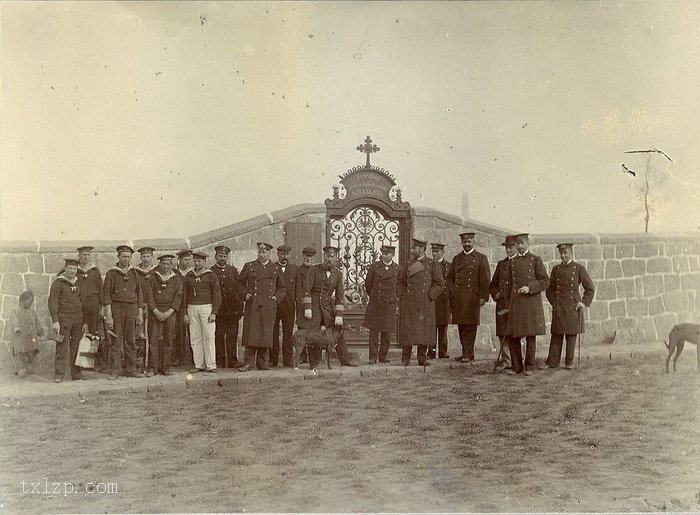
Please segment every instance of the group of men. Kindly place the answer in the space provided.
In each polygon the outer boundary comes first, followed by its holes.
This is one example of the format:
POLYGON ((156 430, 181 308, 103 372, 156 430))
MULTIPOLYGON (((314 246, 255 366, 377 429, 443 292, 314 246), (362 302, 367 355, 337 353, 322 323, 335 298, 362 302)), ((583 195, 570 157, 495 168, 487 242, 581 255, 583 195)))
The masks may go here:
MULTIPOLYGON (((288 261, 292 250, 287 244, 277 247, 277 261, 271 259, 272 244, 258 242, 256 260, 245 263, 240 273, 228 260, 231 249, 221 244, 214 248, 214 265, 206 267, 207 254, 186 249, 176 255, 165 253, 157 257, 158 265, 153 267, 154 247, 138 248, 141 263, 131 267, 133 249, 125 244, 117 247, 117 263, 103 276, 91 260, 92 246, 79 247, 77 259, 66 259, 64 269, 50 286, 49 307, 54 331, 64 337, 57 340, 55 382, 63 381, 66 355, 70 356, 72 379, 81 379, 81 369, 73 365, 82 333, 105 334, 109 343, 107 368, 111 379, 157 374, 170 375, 171 363, 186 364, 190 355, 194 365, 190 372, 216 372, 217 368, 237 368, 243 372, 255 369, 266 370, 278 366, 281 348, 282 366, 293 367, 293 328, 316 330, 343 325, 344 299, 344 278, 337 265, 339 248, 324 246, 322 263, 314 264, 315 248, 302 249, 303 263, 297 266, 288 261), (237 358, 239 320, 243 317, 242 343, 245 349, 242 362, 237 358), (138 355, 147 348, 142 360, 138 355)), ((541 258, 530 253, 528 234, 505 237, 506 258, 498 262, 492 278, 487 256, 475 250, 475 232, 460 233, 463 251, 446 262, 443 243, 431 243, 433 259, 426 256, 427 241, 412 239, 410 260, 404 267, 395 263, 395 246, 382 246, 380 259, 368 268, 365 285, 369 299, 363 324, 369 331, 369 363, 386 363, 392 333, 396 331, 396 315, 399 311, 398 341, 402 349, 401 365, 409 366, 414 345, 419 365, 427 366, 434 357, 447 358, 447 327, 450 322, 458 326, 462 353, 454 359, 465 363, 474 360, 474 348, 481 310, 491 296, 496 302, 496 330, 501 343, 500 357, 507 372, 531 374, 535 364, 535 337, 546 333, 541 295, 544 291, 553 309, 550 353, 542 369, 559 367, 563 341, 566 337, 566 367, 571 367, 577 333, 583 332, 582 307, 592 304, 594 285, 584 267, 572 260, 572 243, 558 244, 562 262, 553 268, 549 277, 541 258), (524 363, 521 350, 522 337, 527 344, 524 363)), ((334 346, 342 366, 353 366, 342 331, 334 346)))
MULTIPOLYGON (((310 329, 342 325, 342 275, 336 266, 338 248, 324 247, 324 262, 313 266, 314 247, 303 249, 304 263, 298 266, 289 263, 291 247, 284 245, 277 248, 277 261, 271 259, 272 245, 260 241, 257 245, 258 259, 245 264, 240 272, 227 261, 231 249, 223 245, 215 247, 214 264, 208 269, 205 265, 207 255, 199 251, 183 250, 176 255, 165 253, 157 257, 158 265, 153 267, 154 247, 138 248, 141 263, 131 266, 134 250, 126 244, 117 247, 117 263, 106 272, 104 279, 91 259, 92 246, 78 248, 78 259, 65 259, 65 264, 50 288, 49 305, 54 331, 62 336, 57 338, 55 382, 63 381, 66 356, 70 357, 72 379, 82 379, 81 369, 74 365, 82 333, 104 334, 109 342, 107 370, 110 378, 152 376, 156 374, 170 375, 171 362, 186 364, 190 355, 194 365, 190 373, 213 372, 222 367, 248 371, 254 368, 265 370, 278 366, 281 346, 283 366, 291 367, 293 359, 292 336, 294 325, 310 329), (239 362, 237 354, 240 316, 243 320, 242 340, 245 350, 243 362, 239 362), (147 356, 138 357, 148 347, 147 356)), ((342 336, 335 347, 341 363, 346 366, 358 366, 350 358, 342 336)))
POLYGON ((584 266, 573 261, 573 243, 557 244, 561 260, 548 275, 542 259, 529 252, 529 234, 506 236, 504 243, 506 257, 499 261, 492 277, 488 257, 475 250, 475 232, 459 234, 463 250, 449 262, 444 259, 444 243, 431 243, 433 259, 426 256, 427 241, 412 239, 410 262, 402 268, 393 261, 395 248, 391 246, 382 246, 380 260, 369 267, 365 284, 369 299, 364 324, 369 330, 369 362, 385 362, 398 305, 399 319, 399 344, 402 349, 401 365, 409 365, 413 345, 417 347, 418 365, 430 365, 429 358, 447 358, 447 324, 457 324, 462 352, 455 360, 466 363, 474 360, 474 349, 482 308, 491 297, 496 303, 496 332, 500 341, 499 362, 508 373, 530 375, 535 367, 536 337, 546 333, 544 312, 541 293, 545 293, 552 307, 551 341, 547 360, 538 369, 557 368, 560 364, 563 341, 566 337, 565 368, 572 368, 577 334, 584 332, 582 309, 591 304, 594 294, 594 285, 584 266), (520 343, 526 339, 526 353, 524 362, 520 343), (381 347, 377 343, 381 334, 381 347))

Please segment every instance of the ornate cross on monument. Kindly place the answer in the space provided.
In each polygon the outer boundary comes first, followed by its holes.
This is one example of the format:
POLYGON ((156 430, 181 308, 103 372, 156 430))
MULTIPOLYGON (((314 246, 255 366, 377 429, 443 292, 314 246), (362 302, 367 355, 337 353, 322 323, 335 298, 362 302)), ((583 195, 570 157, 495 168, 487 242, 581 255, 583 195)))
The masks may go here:
POLYGON ((368 135, 364 141, 364 144, 358 146, 356 149, 361 152, 366 154, 366 167, 369 168, 370 166, 370 154, 377 152, 381 149, 376 144, 372 144, 372 139, 368 135))

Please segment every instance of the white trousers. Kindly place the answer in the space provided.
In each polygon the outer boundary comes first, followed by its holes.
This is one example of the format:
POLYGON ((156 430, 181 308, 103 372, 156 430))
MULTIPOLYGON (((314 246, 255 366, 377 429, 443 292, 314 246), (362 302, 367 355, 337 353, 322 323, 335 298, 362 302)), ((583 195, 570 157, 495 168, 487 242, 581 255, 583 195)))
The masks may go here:
POLYGON ((188 305, 187 310, 189 321, 190 338, 193 355, 194 367, 201 369, 216 370, 215 343, 215 322, 208 322, 208 318, 212 312, 212 304, 205 304, 203 305, 188 305))

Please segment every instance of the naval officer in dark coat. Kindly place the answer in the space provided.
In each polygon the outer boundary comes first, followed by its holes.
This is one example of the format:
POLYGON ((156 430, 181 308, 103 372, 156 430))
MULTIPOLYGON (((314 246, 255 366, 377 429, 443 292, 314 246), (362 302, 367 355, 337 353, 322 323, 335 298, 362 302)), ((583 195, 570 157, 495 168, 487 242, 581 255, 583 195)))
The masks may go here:
POLYGON ((389 349, 391 335, 396 329, 396 316, 398 304, 397 283, 400 267, 394 262, 395 246, 383 245, 380 250, 381 258, 369 266, 365 282, 365 288, 369 296, 369 300, 366 311, 363 324, 369 331, 369 363, 373 364, 377 362, 388 363, 387 354, 389 349), (378 346, 378 341, 381 336, 381 347, 378 346))
POLYGON ((245 347, 245 365, 238 370, 244 372, 252 370, 254 366, 261 370, 269 370, 268 362, 268 351, 273 347, 273 327, 276 316, 277 306, 284 298, 286 291, 280 268, 270 260, 270 252, 273 246, 268 243, 258 242, 258 259, 245 264, 241 272, 239 280, 246 293, 245 309, 242 340, 245 347))
MULTIPOLYGON (((343 305, 344 294, 343 275, 337 267, 339 248, 332 246, 323 247, 324 261, 319 265, 315 265, 310 268, 306 278, 303 297, 304 319, 298 326, 306 329, 317 330, 322 327, 329 328, 335 326, 341 328, 343 324, 344 304, 343 305)), ((341 333, 336 344, 336 353, 342 366, 358 367, 356 363, 351 360, 343 334, 341 333)), ((313 351, 309 348, 308 353, 311 368, 316 368, 319 357, 318 351, 313 351)))
POLYGON ((546 291, 546 296, 552 308, 551 338, 548 357, 543 369, 559 367, 564 336, 566 339, 565 369, 572 369, 577 335, 584 332, 583 313, 583 308, 591 306, 594 296, 594 284, 584 266, 573 260, 573 243, 561 243, 556 246, 560 253, 561 263, 554 266, 551 272, 549 286, 546 291), (584 291, 583 296, 579 293, 581 285, 584 291))
POLYGON ((289 255, 292 250, 290 246, 285 244, 278 247, 277 252, 278 260, 276 264, 280 271, 285 286, 286 292, 284 299, 278 304, 276 318, 274 323, 273 336, 273 346, 270 352, 270 367, 278 367, 280 346, 279 326, 282 325, 282 356, 283 366, 288 367, 293 367, 293 350, 292 337, 296 311, 296 304, 295 306, 296 295, 297 265, 289 263, 289 255))
POLYGON ((452 322, 458 324, 462 353, 456 360, 466 363, 474 360, 474 348, 477 331, 480 320, 480 309, 487 301, 489 297, 490 267, 487 256, 475 250, 475 232, 466 232, 459 235, 464 250, 454 257, 448 273, 447 282, 450 293, 450 301, 452 316, 452 322))
POLYGON ((516 247, 518 254, 506 264, 506 302, 509 308, 506 333, 510 340, 512 367, 508 374, 523 373, 530 376, 535 366, 536 344, 536 336, 545 334, 545 321, 541 293, 546 290, 549 285, 549 277, 541 258, 529 252, 529 234, 518 234, 516 238, 516 247), (522 353, 520 341, 522 337, 526 337, 526 359, 523 367, 522 353))
MULTIPOLYGON (((436 346, 438 358, 449 358, 447 347, 447 327, 450 322, 450 313, 449 292, 447 288, 435 299, 435 305, 436 342, 429 347, 427 357, 433 360, 436 356, 436 346)), ((444 244, 440 243, 431 243, 431 249, 434 261, 441 265, 443 276, 446 280, 451 263, 444 258, 444 244)))
POLYGON ((224 245, 214 246, 215 256, 215 264, 209 267, 218 277, 221 294, 221 302, 215 323, 215 340, 217 368, 236 368, 240 366, 237 356, 239 322, 243 312, 243 302, 245 293, 240 284, 238 271, 235 266, 228 264, 228 259, 231 249, 224 245))
POLYGON ((400 318, 399 343, 402 349, 401 365, 408 366, 410 362, 412 346, 417 345, 417 356, 418 364, 424 366, 431 365, 426 356, 428 346, 435 340, 435 311, 434 302, 446 286, 440 265, 424 255, 428 242, 414 238, 412 242, 411 251, 412 258, 406 267, 401 269, 398 281, 398 291, 400 299, 400 318))
POLYGON ((508 307, 506 303, 506 294, 505 290, 506 280, 506 268, 508 263, 517 253, 515 242, 515 236, 510 235, 505 238, 503 245, 506 253, 506 257, 498 262, 491 281, 489 288, 491 296, 496 303, 496 334, 499 339, 501 348, 500 352, 501 356, 501 363, 504 369, 508 369, 511 365, 509 340, 505 337, 506 333, 508 314, 508 307))

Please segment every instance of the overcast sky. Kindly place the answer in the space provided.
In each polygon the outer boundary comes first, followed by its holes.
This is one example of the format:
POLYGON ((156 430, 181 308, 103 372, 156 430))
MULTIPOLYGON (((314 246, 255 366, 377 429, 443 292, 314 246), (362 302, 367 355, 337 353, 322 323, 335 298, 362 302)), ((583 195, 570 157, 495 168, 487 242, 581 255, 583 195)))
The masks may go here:
POLYGON ((621 163, 642 174, 646 158, 624 155, 624 150, 659 147, 674 159, 675 165, 656 155, 651 162, 664 174, 662 210, 651 231, 697 230, 700 223, 700 122, 700 3, 555 3, 321 2, 115 3, 1 3, 2 110, 0 239, 127 239, 188 236, 301 202, 323 202, 340 173, 365 161, 355 148, 369 134, 382 149, 371 160, 395 175, 413 206, 428 206, 460 215, 464 191, 468 194, 472 219, 529 233, 643 231, 642 219, 632 214, 638 204, 631 175, 623 173, 621 163))

